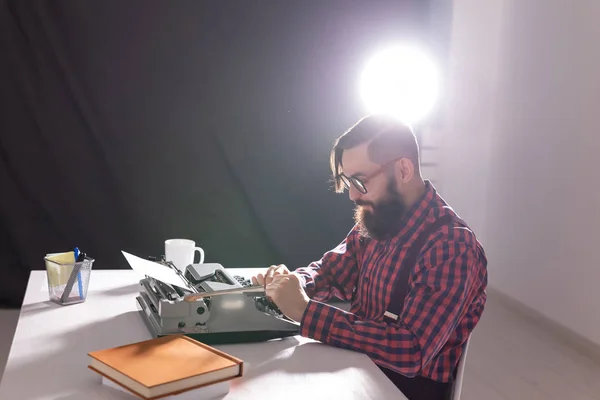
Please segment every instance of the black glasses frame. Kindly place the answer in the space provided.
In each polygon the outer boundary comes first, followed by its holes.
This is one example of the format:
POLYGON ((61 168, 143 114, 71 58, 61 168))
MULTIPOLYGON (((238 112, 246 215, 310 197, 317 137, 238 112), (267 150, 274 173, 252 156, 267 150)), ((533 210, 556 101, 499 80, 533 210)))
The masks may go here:
POLYGON ((342 172, 337 177, 337 179, 341 180, 344 186, 349 191, 352 184, 359 192, 363 194, 367 194, 368 192, 366 185, 368 181, 379 174, 384 171, 384 169, 393 163, 405 157, 398 157, 384 164, 372 172, 362 179, 352 176, 349 177, 342 172))

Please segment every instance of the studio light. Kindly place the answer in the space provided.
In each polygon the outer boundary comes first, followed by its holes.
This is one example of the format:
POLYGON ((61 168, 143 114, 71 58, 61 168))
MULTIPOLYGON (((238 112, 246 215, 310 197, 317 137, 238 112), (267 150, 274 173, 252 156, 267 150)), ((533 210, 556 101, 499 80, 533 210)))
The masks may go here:
POLYGON ((438 73, 434 62, 424 51, 415 46, 405 45, 399 45, 385 50, 377 54, 366 64, 360 80, 360 93, 369 113, 388 113, 400 118, 403 122, 412 125, 425 117, 431 110, 435 104, 438 94, 438 73))

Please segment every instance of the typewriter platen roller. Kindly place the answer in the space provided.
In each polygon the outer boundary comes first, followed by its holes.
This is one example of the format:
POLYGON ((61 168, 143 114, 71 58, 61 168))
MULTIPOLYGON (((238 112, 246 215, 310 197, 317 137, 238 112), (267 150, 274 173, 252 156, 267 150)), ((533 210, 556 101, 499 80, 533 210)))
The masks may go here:
POLYGON ((240 276, 235 275, 224 269, 222 265, 214 263, 189 265, 183 274, 169 262, 161 261, 160 263, 177 271, 183 283, 181 287, 167 284, 151 277, 140 280, 141 290, 136 299, 142 317, 154 337, 176 334, 183 334, 208 344, 254 342, 296 335, 299 331, 299 324, 283 315, 274 303, 267 298, 262 288, 253 287, 250 281, 240 276))

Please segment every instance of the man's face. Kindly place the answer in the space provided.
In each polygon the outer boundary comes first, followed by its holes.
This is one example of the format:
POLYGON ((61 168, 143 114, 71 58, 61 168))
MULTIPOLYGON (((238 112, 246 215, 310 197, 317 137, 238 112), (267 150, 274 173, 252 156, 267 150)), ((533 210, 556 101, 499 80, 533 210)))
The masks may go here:
POLYGON ((364 194, 351 184, 349 191, 350 198, 356 205, 354 218, 362 235, 378 240, 396 234, 400 229, 400 219, 405 211, 405 206, 401 195, 398 191, 395 177, 393 164, 387 167, 384 171, 365 181, 364 179, 381 166, 369 160, 367 152, 367 143, 344 151, 342 157, 342 163, 343 173, 349 177, 353 176, 364 181, 368 193, 364 194))

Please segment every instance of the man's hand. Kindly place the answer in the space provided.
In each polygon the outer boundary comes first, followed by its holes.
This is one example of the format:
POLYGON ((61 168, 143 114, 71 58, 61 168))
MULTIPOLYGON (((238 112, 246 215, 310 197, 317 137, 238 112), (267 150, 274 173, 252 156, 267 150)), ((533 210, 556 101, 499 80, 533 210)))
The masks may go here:
POLYGON ((281 264, 282 265, 274 265, 268 268, 264 275, 260 273, 256 276, 251 278, 253 285, 261 285, 266 287, 273 280, 274 276, 281 275, 286 275, 291 273, 285 265, 281 264))
POLYGON ((285 275, 276 275, 266 287, 266 295, 271 298, 283 314, 295 321, 300 322, 306 308, 309 302, 309 298, 301 285, 297 275, 289 273, 285 275))

